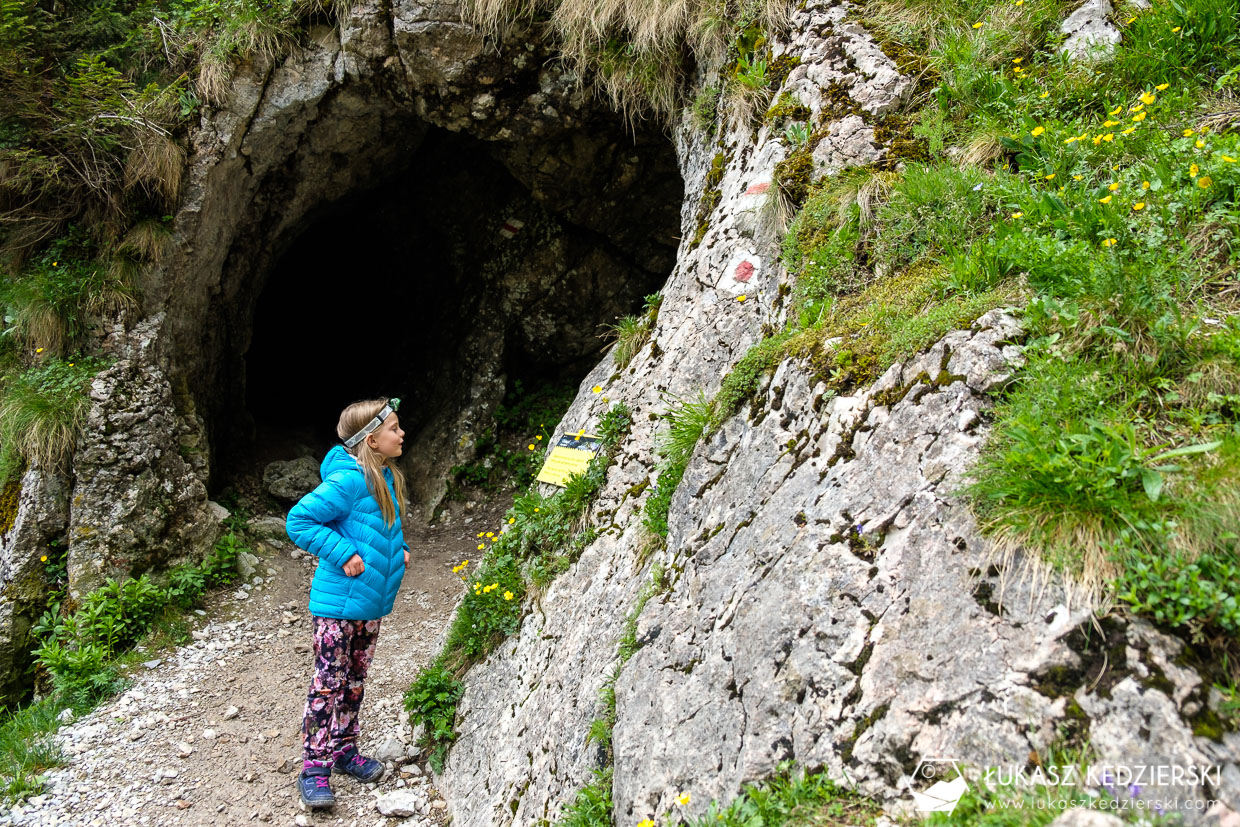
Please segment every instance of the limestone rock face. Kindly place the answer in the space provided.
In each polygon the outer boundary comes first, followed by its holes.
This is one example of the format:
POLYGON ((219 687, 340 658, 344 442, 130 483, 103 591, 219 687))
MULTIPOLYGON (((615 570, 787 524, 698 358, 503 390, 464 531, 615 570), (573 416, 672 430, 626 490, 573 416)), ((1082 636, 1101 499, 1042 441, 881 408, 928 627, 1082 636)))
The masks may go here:
POLYGON ((1108 56, 1121 41, 1122 35, 1110 19, 1113 9, 1110 0, 1088 0, 1061 24, 1061 32, 1068 36, 1061 50, 1066 54, 1076 60, 1095 60, 1108 56))
POLYGON ((220 532, 218 519, 210 508, 205 483, 206 459, 195 449, 204 442, 200 422, 178 413, 173 390, 161 364, 157 348, 160 318, 156 317, 127 332, 118 329, 109 344, 116 362, 97 376, 90 390, 91 403, 72 466, 75 478, 68 526, 70 593, 82 594, 100 585, 105 578, 139 573, 153 567, 200 560, 220 532))
POLYGON ((32 663, 30 629, 44 608, 48 587, 45 564, 41 558, 59 553, 51 545, 62 541, 68 520, 69 485, 63 475, 31 467, 21 478, 15 517, 10 528, 0 536, 0 699, 9 704, 20 700, 29 688, 28 669, 32 663))
MULTIPOLYGON (((708 140, 686 126, 674 134, 687 193, 682 215, 682 243, 651 341, 622 372, 606 358, 588 375, 558 431, 591 430, 613 401, 626 402, 635 421, 591 513, 602 534, 530 607, 520 630, 466 675, 454 745, 439 783, 457 824, 515 826, 555 819, 607 758, 587 734, 604 710, 598 692, 616 667, 619 633, 657 565, 670 581, 637 618, 638 650, 620 671, 616 689, 613 796, 617 823, 690 819, 772 773, 782 760, 817 767, 900 810, 923 788, 920 763, 948 758, 972 766, 1023 767, 1033 749, 1044 752, 1065 730, 1090 741, 1104 762, 1216 765, 1223 770, 1210 784, 1143 792, 1218 799, 1233 810, 1240 802, 1240 736, 1229 732, 1217 740, 1193 735, 1192 718, 1213 702, 1200 676, 1178 665, 1186 646, 1140 622, 1106 619, 1099 633, 1086 603, 1068 587, 1024 576, 1039 569, 1019 549, 1004 558, 981 535, 960 491, 986 437, 990 392, 1003 388, 1021 363, 1019 323, 996 309, 849 395, 833 395, 807 365, 786 360, 760 388, 753 402, 696 449, 671 505, 666 548, 647 556, 641 510, 656 477, 658 416, 677 398, 709 397, 763 329, 783 324, 788 276, 777 262, 777 222, 770 219, 774 167, 791 152, 782 136, 765 127, 708 140), (720 194, 695 245, 700 194, 714 187, 720 194)), ((817 176, 881 158, 871 120, 898 107, 910 87, 861 28, 845 22, 850 6, 811 2, 795 13, 790 35, 774 51, 802 59, 781 88, 816 114, 831 100, 837 119, 812 154, 817 176)))

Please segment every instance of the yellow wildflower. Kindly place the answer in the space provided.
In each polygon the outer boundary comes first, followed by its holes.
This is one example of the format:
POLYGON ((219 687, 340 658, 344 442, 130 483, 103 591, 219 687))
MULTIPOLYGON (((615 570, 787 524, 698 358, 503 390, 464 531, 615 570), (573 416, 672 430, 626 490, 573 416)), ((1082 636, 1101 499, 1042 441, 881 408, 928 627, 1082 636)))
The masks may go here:
POLYGON ((601 386, 596 385, 592 387, 592 392, 596 393, 600 393, 602 390, 601 386))
POLYGON ((746 299, 746 295, 742 294, 736 297, 736 301, 739 302, 743 303, 746 299))
POLYGON ((1114 238, 1108 238, 1102 241, 1102 246, 1107 247, 1114 246, 1118 241, 1114 238))
POLYGON ((1132 117, 1133 122, 1140 122, 1144 120, 1147 116, 1147 112, 1141 111, 1132 117))
POLYGON ((1147 179, 1142 182, 1141 188, 1144 192, 1144 190, 1148 190, 1150 187, 1150 183, 1147 179))
POLYGON ((1199 139, 1195 141, 1195 147, 1199 149, 1204 148, 1205 144, 1204 143, 1201 139, 1199 139))
POLYGON ((1194 133, 1194 129, 1188 128, 1183 131, 1182 135, 1185 137, 1191 137, 1194 133))
POLYGON ((1119 114, 1123 109, 1123 105, 1121 104, 1112 109, 1108 114, 1112 116, 1119 114))
POLYGON ((637 827, 655 827, 655 822, 650 819, 645 819, 637 824, 637 827))
POLYGON ((504 600, 508 601, 512 600, 514 596, 511 591, 504 591, 504 600))
POLYGON ((1107 189, 1112 192, 1117 191, 1120 186, 1118 182, 1113 182, 1108 185, 1107 189))
POLYGON ((39 354, 43 352, 44 348, 40 347, 36 349, 36 354, 39 354))
POLYGON ((497 582, 491 584, 490 589, 493 590, 497 589, 499 584, 497 582))
POLYGON ((1105 204, 1109 204, 1114 196, 1110 195, 1106 196, 1106 197, 1099 199, 1099 202, 1105 204))
POLYGON ((1044 91, 1040 96, 1041 100, 1046 98, 1050 95, 1049 91, 1044 91))
POLYGON ((1054 173, 1050 173, 1044 176, 1044 180, 1052 180, 1054 179, 1056 174, 1054 173))
POLYGON ((48 557, 45 555, 44 555, 40 557, 41 562, 47 563, 48 557))
POLYGON ((484 532, 478 532, 476 535, 476 537, 482 537, 484 536, 484 532))
POLYGON ((69 367, 73 367, 75 364, 76 363, 71 362, 67 364, 69 367))
POLYGON ((687 806, 690 802, 690 794, 686 792, 684 794, 677 798, 677 803, 682 806, 687 806))
POLYGON ((1236 163, 1236 159, 1230 156, 1224 155, 1220 159, 1226 163, 1236 163))
POLYGON ((1142 210, 1146 206, 1144 202, 1137 202, 1133 204, 1132 208, 1134 211, 1138 211, 1142 210))
POLYGON ((515 518, 509 518, 508 520, 508 524, 512 524, 515 523, 515 518))
POLYGON ((1131 113, 1134 112, 1139 112, 1145 109, 1144 104, 1139 103, 1132 106, 1127 110, 1131 113))
POLYGON ((1023 212, 1018 211, 1012 213, 1011 216, 1014 219, 1018 219, 1022 217, 1023 217, 1023 212))
POLYGON ((1031 132, 1031 136, 1037 137, 1044 133, 1045 129, 1041 126, 1036 126, 1031 132))
POLYGON ((1083 175, 1074 175, 1072 176, 1075 181, 1080 181, 1083 179, 1083 175))
POLYGON ((1013 65, 1014 64, 1019 64, 1022 62, 1023 58, 1019 57, 1012 60, 1013 65))
POLYGON ((973 23, 972 28, 976 30, 981 28, 983 26, 983 22, 978 22, 974 24, 973 23))
POLYGON ((1014 67, 1013 71, 1019 73, 1023 71, 1023 67, 1017 66, 1015 67, 1014 67))
POLYGON ((479 544, 477 547, 478 550, 484 550, 485 548, 485 544, 479 544))
POLYGON ((1064 141, 1064 144, 1070 144, 1079 140, 1079 138, 1074 136, 1069 138, 1064 141))
POLYGON ((1198 179, 1197 183, 1200 188, 1205 189, 1209 188, 1212 184, 1212 179, 1209 175, 1205 175, 1198 179))
POLYGON ((480 590, 481 588, 481 583, 479 582, 475 582, 474 585, 474 589, 476 590, 480 590))
POLYGON ((1092 141, 1095 146, 1097 146, 1101 143, 1102 139, 1102 135, 1097 135, 1093 137, 1092 141))
POLYGON ((1147 92, 1141 95, 1140 100, 1143 104, 1148 105, 1152 105, 1155 101, 1157 96, 1152 93, 1147 92))
POLYGON ((1162 91, 1168 88, 1169 84, 1167 83, 1156 85, 1155 90, 1162 91))
POLYGON ((1197 164, 1191 164, 1189 170, 1191 177, 1196 178, 1199 173, 1199 168, 1197 164))
POLYGON ((492 532, 486 532, 485 536, 489 538, 492 538, 496 535, 492 532))
POLYGON ((536 513, 540 512, 540 509, 536 507, 535 509, 534 507, 534 512, 536 513))
POLYGON ((1135 131, 1136 127, 1129 127, 1119 133, 1125 135, 1130 134, 1135 131))
POLYGON ((1114 133, 1108 133, 1100 137, 1102 140, 1108 142, 1112 142, 1114 137, 1114 133))
POLYGON ((1103 127, 1112 127, 1119 124, 1121 122, 1110 120, 1109 119, 1103 123, 1103 127))
POLYGON ((1172 29, 1172 33, 1177 33, 1182 30, 1180 29, 1183 27, 1177 26, 1172 29))

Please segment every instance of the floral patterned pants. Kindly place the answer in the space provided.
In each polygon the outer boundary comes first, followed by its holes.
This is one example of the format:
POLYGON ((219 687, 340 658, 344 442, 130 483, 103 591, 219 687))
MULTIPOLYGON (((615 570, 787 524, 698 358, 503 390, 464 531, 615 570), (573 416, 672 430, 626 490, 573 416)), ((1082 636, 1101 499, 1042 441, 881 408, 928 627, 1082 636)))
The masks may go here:
POLYGON ((330 765, 338 754, 356 744, 359 731, 358 715, 364 695, 364 681, 373 658, 381 621, 341 620, 312 616, 314 645, 315 674, 310 686, 303 721, 303 756, 306 764, 330 765))

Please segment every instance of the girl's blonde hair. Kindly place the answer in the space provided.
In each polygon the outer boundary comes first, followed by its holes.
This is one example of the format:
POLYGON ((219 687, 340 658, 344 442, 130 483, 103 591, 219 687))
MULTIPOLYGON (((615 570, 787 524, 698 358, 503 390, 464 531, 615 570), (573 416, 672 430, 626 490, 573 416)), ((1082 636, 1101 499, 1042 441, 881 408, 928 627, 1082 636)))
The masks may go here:
MULTIPOLYGON (((406 488, 403 474, 392 459, 384 457, 369 446, 364 438, 352 448, 345 449, 356 457, 365 477, 369 490, 378 503, 386 525, 390 527, 401 514, 406 497, 406 488), (397 503, 393 502, 382 472, 385 465, 392 471, 397 503)), ((337 426, 337 434, 341 440, 345 440, 357 433, 375 417, 386 404, 385 399, 354 402, 342 411, 337 426)))

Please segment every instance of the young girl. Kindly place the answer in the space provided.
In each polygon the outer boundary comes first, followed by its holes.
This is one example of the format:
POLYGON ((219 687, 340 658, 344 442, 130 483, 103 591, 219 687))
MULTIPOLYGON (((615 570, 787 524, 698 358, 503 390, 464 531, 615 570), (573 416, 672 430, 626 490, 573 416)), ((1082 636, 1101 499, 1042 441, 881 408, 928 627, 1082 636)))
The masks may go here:
POLYGON ((403 435, 396 412, 400 399, 355 402, 341 413, 336 430, 344 444, 331 448, 321 466, 322 483, 293 506, 287 517, 287 532, 295 544, 320 558, 310 591, 309 606, 313 621, 315 672, 309 691, 303 721, 303 768, 298 784, 302 801, 309 807, 329 807, 336 803, 328 781, 333 768, 367 783, 381 778, 384 765, 357 752, 358 713, 364 696, 364 681, 374 653, 382 617, 390 613, 409 558, 409 549, 403 538, 400 515, 405 498, 405 482, 394 461, 403 451, 403 435))

